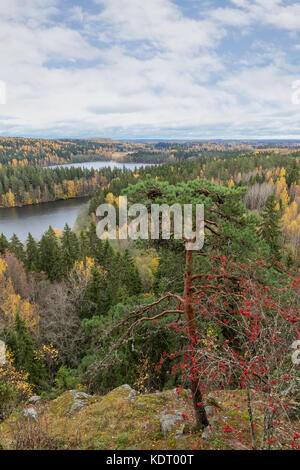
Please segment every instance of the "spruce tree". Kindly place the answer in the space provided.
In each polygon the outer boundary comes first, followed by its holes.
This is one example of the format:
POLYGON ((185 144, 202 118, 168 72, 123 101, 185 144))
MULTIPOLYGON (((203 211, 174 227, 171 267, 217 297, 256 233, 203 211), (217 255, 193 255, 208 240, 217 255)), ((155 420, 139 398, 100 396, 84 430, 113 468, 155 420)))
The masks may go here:
POLYGON ((90 318, 96 315, 102 315, 107 313, 111 305, 111 298, 110 291, 108 288, 107 282, 104 275, 99 268, 98 269, 95 265, 92 269, 92 276, 86 291, 84 301, 84 305, 81 312, 81 316, 85 318, 90 318))
POLYGON ((274 195, 272 195, 267 198, 264 208, 262 212, 262 220, 259 231, 261 238, 265 240, 269 244, 271 254, 274 255, 278 261, 281 257, 281 249, 280 240, 281 232, 280 225, 281 211, 276 209, 276 200, 274 195))
POLYGON ((61 241, 62 255, 62 266, 65 276, 73 266, 75 261, 79 258, 79 243, 76 234, 72 232, 68 224, 66 224, 63 233, 61 241))
POLYGON ((62 278, 63 271, 62 260, 62 253, 55 233, 51 225, 42 237, 39 244, 40 269, 46 273, 51 281, 58 280, 62 278))
POLYGON ((80 259, 84 260, 87 257, 91 257, 91 252, 89 242, 89 238, 86 232, 85 231, 81 231, 80 233, 79 240, 79 253, 80 259))
POLYGON ((16 234, 13 234, 12 238, 11 236, 11 241, 9 244, 9 251, 15 255, 20 261, 24 262, 25 260, 25 254, 24 247, 20 240, 19 239, 16 234))
POLYGON ((28 236, 26 244, 26 248, 25 265, 27 270, 30 271, 38 271, 40 266, 39 255, 38 245, 37 243, 31 234, 32 233, 28 233, 28 236))
POLYGON ((25 370, 29 375, 29 381, 36 385, 42 386, 46 374, 44 366, 38 358, 36 353, 36 349, 34 341, 28 331, 25 323, 20 316, 17 312, 13 328, 4 330, 3 335, 7 346, 10 352, 13 354, 15 367, 19 370, 25 370))
POLYGON ((0 254, 4 254, 5 250, 7 250, 9 247, 9 243, 4 234, 2 233, 0 236, 0 254))

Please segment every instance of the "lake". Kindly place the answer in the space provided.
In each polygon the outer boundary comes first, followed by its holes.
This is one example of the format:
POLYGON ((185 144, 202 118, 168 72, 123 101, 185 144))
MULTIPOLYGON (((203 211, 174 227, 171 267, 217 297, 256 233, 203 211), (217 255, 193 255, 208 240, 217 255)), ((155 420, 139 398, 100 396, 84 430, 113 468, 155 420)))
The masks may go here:
POLYGON ((90 169, 94 168, 94 169, 98 170, 105 167, 108 167, 112 169, 115 168, 123 169, 125 166, 125 168, 133 171, 135 168, 139 168, 143 166, 152 166, 155 164, 131 163, 122 163, 111 161, 91 161, 89 162, 85 162, 73 163, 61 165, 55 165, 47 167, 49 168, 54 168, 62 166, 67 168, 72 166, 90 169))
MULTIPOLYGON (((48 228, 50 224, 54 228, 63 229, 65 224, 68 223, 70 227, 73 227, 79 211, 83 204, 87 202, 89 198, 81 198, 77 199, 61 200, 55 202, 43 203, 43 204, 19 207, 0 209, 0 234, 3 233, 9 239, 15 233, 23 243, 30 232, 37 241, 42 235, 48 228)), ((142 166, 150 166, 146 164, 130 163, 125 164, 109 161, 111 162, 87 162, 63 165, 67 167, 75 166, 76 167, 100 169, 104 167, 117 168, 125 168, 133 170, 142 166)))
POLYGON ((23 243, 30 232, 36 240, 39 240, 42 234, 47 230, 50 224, 54 228, 63 229, 66 222, 71 227, 73 227, 81 206, 88 201, 89 198, 81 198, 77 199, 61 200, 54 202, 45 203, 33 206, 16 207, 12 208, 0 209, 0 234, 3 233, 9 239, 15 232, 23 243))

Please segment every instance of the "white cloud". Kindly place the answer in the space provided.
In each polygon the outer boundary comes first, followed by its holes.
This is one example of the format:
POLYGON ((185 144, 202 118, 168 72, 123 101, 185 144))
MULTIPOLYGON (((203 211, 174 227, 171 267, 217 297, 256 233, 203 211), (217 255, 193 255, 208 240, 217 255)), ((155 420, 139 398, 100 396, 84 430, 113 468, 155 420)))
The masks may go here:
POLYGON ((104 9, 102 13, 93 19, 101 22, 99 23, 108 25, 108 31, 105 37, 109 40, 111 31, 116 39, 124 41, 131 41, 135 40, 150 41, 164 51, 172 51, 179 54, 183 51, 186 53, 195 53, 202 47, 207 47, 215 45, 218 40, 225 35, 225 31, 216 27, 213 23, 207 20, 198 21, 183 16, 178 8, 169 0, 153 0, 145 2, 138 0, 97 0, 97 3, 101 5, 104 9))
POLYGON ((231 0, 231 3, 235 4, 236 6, 244 8, 244 11, 247 12, 249 20, 253 23, 262 23, 266 25, 270 25, 280 29, 285 29, 291 31, 300 30, 300 5, 296 1, 285 5, 282 0, 231 0))
POLYGON ((275 134, 300 135, 299 109, 291 104, 291 83, 300 77, 299 67, 271 45, 267 47, 253 36, 253 48, 234 63, 229 63, 228 57, 234 56, 234 51, 222 49, 222 42, 234 28, 240 34, 257 22, 279 28, 281 14, 283 30, 294 31, 298 26, 300 16, 297 4, 285 6, 280 0, 263 0, 259 2, 244 0, 232 0, 229 7, 206 10, 200 19, 185 17, 179 8, 169 0, 96 0, 97 10, 93 16, 83 5, 72 8, 67 16, 60 11, 61 3, 54 0, 26 0, 26 10, 20 0, 3 0, 3 10, 0 16, 0 79, 7 83, 7 104, 0 108, 0 133, 58 135, 62 136, 99 135, 173 136, 226 137, 275 134), (77 29, 71 24, 76 21, 77 29))

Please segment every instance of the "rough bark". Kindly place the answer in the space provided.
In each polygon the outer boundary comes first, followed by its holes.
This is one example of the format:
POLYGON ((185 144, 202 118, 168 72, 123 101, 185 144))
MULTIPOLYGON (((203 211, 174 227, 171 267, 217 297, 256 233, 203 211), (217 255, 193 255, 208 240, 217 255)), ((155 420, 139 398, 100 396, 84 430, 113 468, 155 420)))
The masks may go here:
MULTIPOLYGON (((189 338, 190 340, 190 349, 191 359, 192 359, 196 344, 197 329, 194 317, 194 311, 192 297, 192 289, 193 277, 192 272, 193 254, 193 250, 186 250, 186 264, 184 288, 184 313, 187 324, 189 338)), ((203 428, 209 425, 203 401, 202 393, 199 386, 200 378, 197 370, 192 373, 191 385, 193 404, 195 412, 196 428, 203 428)), ((190 362, 192 365, 192 360, 190 362)))

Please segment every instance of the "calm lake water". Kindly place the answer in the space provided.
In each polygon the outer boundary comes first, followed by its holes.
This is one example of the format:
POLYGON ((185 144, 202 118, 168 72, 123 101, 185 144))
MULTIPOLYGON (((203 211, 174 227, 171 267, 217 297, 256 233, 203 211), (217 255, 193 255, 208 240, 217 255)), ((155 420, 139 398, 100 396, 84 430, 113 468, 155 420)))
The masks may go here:
POLYGON ((73 227, 80 208, 84 203, 88 201, 88 198, 62 200, 54 202, 45 203, 34 206, 29 206, 0 209, 0 234, 3 233, 9 239, 15 232, 23 243, 30 232, 36 240, 39 240, 42 234, 47 230, 50 224, 54 228, 62 229, 67 222, 71 228, 73 227))
POLYGON ((105 167, 110 167, 111 169, 116 168, 123 169, 124 167, 127 169, 134 170, 135 168, 139 168, 143 166, 151 166, 155 164, 132 163, 121 163, 110 161, 105 162, 101 161, 93 161, 91 162, 85 162, 61 165, 55 165, 48 167, 51 168, 55 168, 59 166, 67 167, 80 167, 90 169, 94 168, 94 169, 98 170, 105 167))
MULTIPOLYGON (((30 232, 37 241, 42 235, 48 228, 50 224, 54 228, 63 229, 65 224, 68 223, 70 227, 73 227, 81 206, 87 202, 89 198, 79 198, 81 199, 63 200, 54 202, 39 204, 41 205, 0 209, 0 234, 3 233, 9 239, 15 233, 23 243, 30 232)), ((68 164, 63 166, 69 167, 74 166, 79 167, 99 169, 104 167, 117 168, 126 168, 133 170, 142 166, 148 166, 141 164, 133 163, 123 164, 112 162, 83 162, 85 163, 68 164)))

